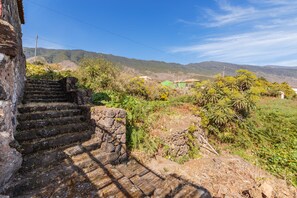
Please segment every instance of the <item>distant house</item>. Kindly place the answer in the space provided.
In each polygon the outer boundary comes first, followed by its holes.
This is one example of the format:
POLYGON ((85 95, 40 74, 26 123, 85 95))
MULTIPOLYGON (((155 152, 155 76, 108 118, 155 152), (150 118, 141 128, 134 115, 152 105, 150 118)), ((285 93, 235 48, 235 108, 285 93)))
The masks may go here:
POLYGON ((174 83, 177 89, 178 88, 186 88, 187 86, 187 84, 183 81, 174 81, 174 83))
POLYGON ((183 82, 188 83, 193 83, 200 82, 200 80, 196 79, 186 79, 188 80, 184 80, 183 82))
POLYGON ((297 95, 297 88, 292 88, 295 92, 297 95))
POLYGON ((161 85, 172 88, 176 88, 176 84, 175 86, 174 82, 167 80, 160 83, 163 84, 161 85))
POLYGON ((196 79, 187 79, 185 80, 180 81, 176 81, 174 82, 178 85, 176 86, 180 88, 193 87, 195 83, 200 82, 200 80, 196 79))
POLYGON ((175 81, 173 82, 168 80, 161 82, 162 85, 173 88, 178 88, 182 89, 187 88, 194 86, 194 83, 199 82, 200 82, 200 80, 194 79, 189 79, 185 80, 175 81))
POLYGON ((138 78, 143 79, 147 81, 152 80, 152 78, 147 76, 141 76, 138 78))

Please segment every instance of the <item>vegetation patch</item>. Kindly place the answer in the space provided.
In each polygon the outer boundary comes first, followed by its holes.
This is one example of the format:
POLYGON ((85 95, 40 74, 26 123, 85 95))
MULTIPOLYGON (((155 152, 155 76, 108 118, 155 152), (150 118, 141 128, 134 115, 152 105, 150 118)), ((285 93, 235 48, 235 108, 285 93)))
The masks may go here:
POLYGON ((35 64, 27 63, 26 68, 26 76, 32 79, 38 79, 55 80, 59 80, 65 77, 70 76, 72 75, 70 71, 60 71, 59 67, 56 65, 45 65, 41 63, 40 64, 36 63, 35 64))
MULTIPOLYGON (((78 71, 60 71, 55 66, 27 64, 27 77, 41 79, 59 79, 70 75, 79 78, 79 86, 94 90, 93 102, 98 105, 105 105, 111 107, 122 108, 127 111, 127 145, 132 150, 143 151, 150 155, 156 155, 161 150, 165 151, 170 149, 161 137, 163 132, 156 135, 150 133, 154 124, 159 122, 165 116, 182 116, 183 112, 179 112, 176 107, 187 106, 192 107, 192 114, 200 116, 202 125, 211 143, 217 148, 227 149, 262 167, 273 174, 286 180, 297 186, 297 107, 296 95, 287 83, 272 83, 263 78, 259 78, 252 72, 245 70, 239 70, 235 76, 217 77, 212 81, 204 81, 196 84, 194 88, 182 93, 174 88, 166 87, 158 82, 141 79, 125 72, 111 62, 100 59, 85 59, 81 62, 78 71), (286 100, 277 99, 281 93, 285 93, 286 100)), ((189 127, 186 136, 188 140, 185 144, 190 148, 188 153, 179 159, 168 152, 168 158, 173 159, 181 163, 193 158, 199 157, 199 145, 195 144, 194 128, 189 127)))
POLYGON ((259 101, 257 111, 247 120, 248 132, 249 134, 248 139, 251 145, 253 156, 258 157, 258 163, 267 170, 275 175, 288 180, 297 187, 297 107, 297 101, 266 98, 259 101))

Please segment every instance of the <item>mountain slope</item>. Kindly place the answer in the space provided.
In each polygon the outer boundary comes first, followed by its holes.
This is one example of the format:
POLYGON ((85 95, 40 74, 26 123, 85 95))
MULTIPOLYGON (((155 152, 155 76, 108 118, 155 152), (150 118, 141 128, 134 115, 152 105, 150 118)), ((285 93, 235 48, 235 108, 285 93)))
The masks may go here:
MULTIPOLYGON (((175 63, 169 63, 158 61, 154 61, 140 60, 117 56, 109 54, 105 54, 85 51, 81 50, 62 50, 50 49, 38 48, 38 55, 43 57, 50 63, 57 63, 61 62, 65 60, 69 60, 78 63, 82 58, 102 57, 118 65, 132 68, 138 72, 144 74, 164 74, 163 76, 167 76, 165 74, 172 74, 172 79, 176 78, 177 73, 181 73, 186 74, 186 76, 212 76, 222 72, 225 67, 225 73, 228 75, 234 75, 236 70, 241 69, 247 69, 254 72, 259 76, 262 76, 266 78, 271 81, 282 82, 288 82, 293 86, 297 86, 297 67, 264 66, 240 65, 228 63, 211 61, 198 63, 194 63, 186 65, 175 63)), ((34 48, 24 48, 24 52, 27 58, 34 57, 34 48)))

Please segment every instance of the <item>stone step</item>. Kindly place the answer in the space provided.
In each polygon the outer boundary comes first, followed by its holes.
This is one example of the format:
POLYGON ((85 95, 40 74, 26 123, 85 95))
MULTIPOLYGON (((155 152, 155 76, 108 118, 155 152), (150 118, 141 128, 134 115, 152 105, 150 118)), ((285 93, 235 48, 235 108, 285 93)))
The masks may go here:
MULTIPOLYGON (((123 177, 113 166, 109 165, 102 167, 98 166, 93 169, 82 169, 76 166, 78 175, 74 178, 68 178, 63 181, 63 185, 58 186, 56 185, 47 186, 38 193, 33 193, 39 197, 48 197, 48 194, 44 193, 49 191, 52 192, 51 188, 55 188, 54 193, 49 194, 52 197, 67 197, 67 192, 71 192, 75 197, 144 197, 142 196, 131 196, 138 194, 134 191, 139 190, 132 183, 128 183, 124 180, 125 184, 129 184, 125 186, 125 187, 131 189, 131 191, 136 193, 120 193, 122 190, 123 192, 127 191, 117 180, 121 180, 123 177)), ((138 195, 142 195, 141 192, 138 195)))
POLYGON ((60 84, 60 82, 59 81, 51 80, 42 80, 32 79, 28 79, 27 78, 26 83, 37 84, 60 84))
MULTIPOLYGON (((55 183, 54 182, 47 185, 45 187, 39 188, 32 190, 23 191, 17 196, 12 196, 15 198, 24 198, 41 197, 45 198, 52 197, 59 197, 66 198, 66 197, 70 198, 74 197, 78 198, 91 197, 101 197, 99 196, 97 191, 98 191, 89 181, 88 183, 88 178, 84 177, 83 173, 75 176, 69 177, 67 177, 63 180, 59 182, 55 183)), ((125 196, 120 196, 123 197, 125 196)))
POLYGON ((46 95, 25 95, 23 99, 24 101, 29 100, 33 100, 44 99, 48 100, 46 99, 54 99, 67 98, 67 96, 63 93, 62 93, 58 95, 44 94, 46 95))
POLYGON ((40 98, 36 99, 28 99, 23 101, 23 103, 27 104, 28 103, 39 103, 37 102, 44 103, 51 103, 62 102, 66 102, 68 101, 66 97, 65 98, 61 98, 45 99, 42 98, 41 100, 40 98))
POLYGON ((63 93, 64 95, 65 93, 62 89, 58 91, 53 91, 39 90, 35 90, 27 91, 27 89, 24 93, 24 95, 56 95, 56 94, 58 95, 63 93))
POLYGON ((36 153, 24 156, 23 161, 22 167, 20 171, 23 172, 27 172, 42 167, 46 167, 54 165, 59 163, 63 160, 70 157, 81 154, 87 151, 90 151, 95 150, 100 148, 101 142, 103 140, 96 138, 92 138, 92 139, 84 141, 83 143, 79 142, 77 142, 60 147, 55 149, 49 150, 40 151, 36 153))
POLYGON ((74 132, 84 131, 88 129, 90 124, 82 122, 84 123, 77 123, 64 125, 58 126, 53 126, 40 129, 33 129, 22 131, 16 132, 15 137, 16 140, 20 143, 25 142, 23 141, 28 141, 36 139, 45 138, 55 136, 59 134, 69 133, 74 132))
POLYGON ((35 120, 48 119, 64 117, 68 117, 81 115, 81 110, 79 109, 69 109, 71 110, 49 111, 35 111, 35 112, 19 114, 17 117, 17 119, 19 122, 26 121, 35 120))
POLYGON ((10 182, 10 184, 9 188, 5 189, 4 192, 12 197, 20 196, 20 198, 22 194, 26 194, 29 190, 30 191, 37 189, 40 189, 46 186, 53 184, 60 184, 67 178, 69 178, 77 176, 76 172, 75 174, 76 169, 73 165, 65 163, 61 163, 61 164, 54 166, 47 170, 43 170, 43 169, 36 170, 27 174, 17 174, 13 181, 10 182))
POLYGON ((72 117, 66 117, 56 118, 45 120, 40 120, 22 121, 18 123, 17 130, 20 131, 33 129, 40 129, 44 127, 54 126, 65 125, 69 124, 80 123, 86 119, 82 116, 74 116, 72 117))
MULTIPOLYGON (((87 184, 92 186, 92 189, 97 193, 99 189, 104 188, 116 181, 113 179, 120 179, 124 176, 111 165, 106 165, 107 163, 105 159, 108 159, 111 154, 101 152, 96 155, 91 157, 87 155, 79 159, 82 159, 79 164, 72 159, 68 158, 61 162, 55 165, 44 168, 38 168, 26 173, 18 173, 14 179, 14 180, 9 183, 10 188, 5 189, 5 194, 9 194, 12 198, 13 197, 29 194, 31 193, 29 192, 35 190, 32 194, 35 195, 45 191, 46 193, 45 189, 50 190, 49 188, 54 187, 55 191, 62 185, 66 183, 67 190, 72 191, 76 189, 68 189, 74 187, 76 187, 83 183, 87 184), (71 179, 71 184, 68 183, 71 179)), ((90 195, 89 192, 85 192, 87 197, 90 195)), ((102 192, 108 193, 107 188, 102 192)), ((133 186, 132 182, 130 187, 134 187, 133 186)), ((59 197, 57 196, 50 196, 53 197, 59 197)), ((108 191, 111 193, 113 191, 108 191)))
POLYGON ((53 88, 57 87, 62 88, 62 85, 58 83, 56 84, 40 84, 26 83, 25 86, 27 88, 39 87, 48 88, 53 88))
POLYGON ((79 155, 72 156, 71 158, 74 162, 76 166, 80 167, 82 169, 87 169, 91 168, 95 166, 96 167, 98 166, 103 167, 111 162, 116 161, 118 157, 118 154, 114 152, 110 153, 104 152, 102 150, 98 149, 97 150, 87 151, 79 155))
POLYGON ((50 103, 52 104, 44 103, 35 103, 22 105, 18 107, 19 114, 20 113, 29 113, 39 111, 37 112, 44 111, 59 111, 64 110, 77 109, 78 107, 76 104, 64 102, 65 103, 50 103))
POLYGON ((26 93, 24 94, 24 98, 42 98, 51 97, 49 98, 58 97, 62 97, 66 96, 65 92, 61 91, 59 92, 52 92, 36 93, 30 94, 26 93))
POLYGON ((30 95, 24 96, 23 100, 24 102, 28 101, 37 100, 53 100, 53 101, 57 99, 60 100, 60 99, 67 100, 67 96, 63 94, 64 95, 59 95, 55 96, 51 95, 35 96, 28 96, 30 95))
POLYGON ((57 91, 61 92, 60 91, 64 92, 64 89, 63 88, 58 86, 50 87, 44 87, 44 86, 42 87, 38 86, 32 87, 28 87, 26 86, 24 90, 26 91, 24 92, 39 91, 44 91, 48 92, 57 91))
POLYGON ((25 85, 25 89, 28 88, 62 88, 62 85, 58 84, 34 84, 26 83, 25 85))
POLYGON ((79 132, 64 134, 59 135, 48 138, 40 139, 32 141, 29 141, 21 143, 21 153, 26 155, 27 154, 33 153, 37 152, 41 150, 47 150, 55 148, 69 144, 76 142, 83 141, 85 141, 91 138, 92 132, 90 131, 86 131, 82 132, 79 132))
MULTIPOLYGON (((107 166, 111 165, 109 164, 111 159, 114 159, 116 154, 112 153, 106 153, 102 151, 100 149, 98 150, 94 150, 96 154, 97 155, 91 155, 83 153, 81 153, 75 156, 70 156, 65 152, 59 156, 58 161, 56 161, 53 157, 55 156, 50 156, 52 157, 52 161, 42 161, 46 163, 46 166, 40 166, 40 165, 36 167, 30 166, 31 167, 27 169, 21 168, 20 172, 25 178, 25 175, 31 175, 40 170, 40 169, 44 171, 60 164, 67 163, 69 164, 69 162, 74 165, 81 170, 86 174, 91 172, 95 170, 99 171, 103 171, 99 169, 104 169, 106 165, 107 166), (80 159, 79 161, 74 161, 73 159, 74 157, 80 159)), ((124 175, 118 171, 116 172, 122 176, 124 175)), ((92 151, 88 150, 87 149, 86 153, 90 153, 92 151)))
POLYGON ((57 92, 55 91, 59 92, 64 91, 62 88, 62 87, 46 88, 42 87, 38 87, 28 88, 29 87, 25 88, 25 92, 31 92, 35 91, 44 92, 57 92))

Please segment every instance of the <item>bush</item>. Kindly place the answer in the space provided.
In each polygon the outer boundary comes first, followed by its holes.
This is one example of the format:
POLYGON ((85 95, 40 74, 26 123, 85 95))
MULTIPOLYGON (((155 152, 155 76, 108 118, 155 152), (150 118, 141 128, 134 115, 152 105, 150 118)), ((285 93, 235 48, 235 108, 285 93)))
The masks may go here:
POLYGON ((92 59, 84 59, 80 62, 80 66, 79 68, 75 73, 75 77, 77 77, 81 86, 91 89, 95 91, 109 90, 114 88, 116 80, 119 75, 119 69, 112 63, 104 59, 100 58, 94 58, 92 59))
POLYGON ((286 82, 280 83, 275 83, 277 82, 272 83, 263 78, 259 78, 258 82, 263 89, 262 95, 264 96, 275 97, 280 97, 281 93, 279 92, 284 92, 285 96, 285 98, 290 99, 292 99, 296 97, 296 93, 294 91, 286 82))
POLYGON ((98 105, 102 105, 110 101, 111 101, 111 99, 108 94, 103 92, 98 92, 100 93, 96 93, 92 95, 92 101, 93 103, 98 105))
POLYGON ((70 71, 61 71, 53 70, 51 66, 49 65, 36 65, 28 63, 27 62, 26 71, 26 76, 33 79, 40 79, 55 80, 59 80, 65 77, 70 76, 72 75, 70 71))
POLYGON ((247 118, 252 111, 256 107, 256 103, 261 90, 257 85, 256 81, 257 79, 254 74, 246 70, 238 70, 236 77, 218 77, 212 82, 209 81, 201 83, 196 86, 197 92, 197 103, 202 107, 201 112, 204 128, 212 135, 214 135, 221 140, 224 141, 232 142, 240 123, 243 119, 247 118))
POLYGON ((135 96, 139 96, 145 98, 143 99, 148 99, 149 97, 149 89, 147 85, 146 84, 145 80, 140 78, 135 77, 135 78, 130 79, 126 85, 125 84, 125 89, 128 94, 135 96))
POLYGON ((119 68, 112 63, 104 59, 100 58, 96 58, 92 59, 85 59, 81 61, 79 69, 73 74, 79 79, 80 86, 91 89, 95 92, 100 92, 108 90, 118 92, 122 94, 127 94, 133 96, 139 97, 146 100, 168 100, 171 95, 173 95, 173 90, 158 83, 153 81, 148 81, 144 79, 137 77, 133 77, 127 73, 123 72, 120 72, 119 68))
POLYGON ((172 95, 173 89, 170 88, 162 85, 153 81, 147 81, 143 79, 136 77, 129 79, 128 83, 125 84, 124 88, 125 92, 131 95, 141 97, 144 99, 149 100, 164 100, 162 101, 168 100, 171 95, 172 95))

